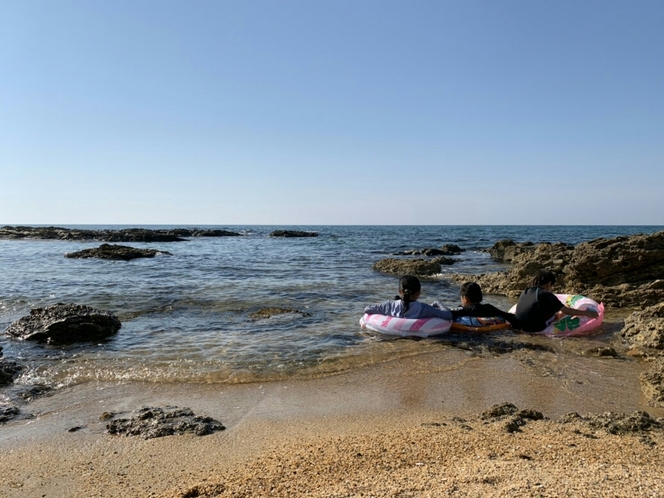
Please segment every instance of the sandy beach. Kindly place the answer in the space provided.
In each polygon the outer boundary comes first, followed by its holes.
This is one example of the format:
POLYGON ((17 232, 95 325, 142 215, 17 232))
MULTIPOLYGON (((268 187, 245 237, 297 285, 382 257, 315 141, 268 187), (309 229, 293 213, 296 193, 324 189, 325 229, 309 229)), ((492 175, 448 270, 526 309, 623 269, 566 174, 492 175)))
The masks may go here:
POLYGON ((458 349, 440 349, 430 345, 427 352, 323 378, 243 385, 117 384, 88 383, 62 390, 51 397, 38 399, 28 405, 35 418, 7 423, 0 430, 0 495, 10 497, 54 497, 335 496, 660 496, 664 493, 662 429, 615 435, 579 420, 562 424, 558 420, 567 413, 633 412, 646 409, 652 417, 661 417, 663 410, 646 407, 639 388, 638 372, 645 367, 638 362, 580 357, 571 365, 555 365, 554 356, 547 352, 518 351, 502 355, 477 356, 458 349), (108 435, 101 413, 127 414, 139 406, 181 406, 223 422, 227 429, 207 436, 182 435, 150 439, 108 435), (543 413, 544 420, 526 420, 514 433, 505 429, 511 417, 481 418, 482 411, 504 402, 543 413), (551 355, 551 369, 546 372, 532 370, 533 355, 551 355), (633 369, 628 375, 611 375, 615 369, 633 369))

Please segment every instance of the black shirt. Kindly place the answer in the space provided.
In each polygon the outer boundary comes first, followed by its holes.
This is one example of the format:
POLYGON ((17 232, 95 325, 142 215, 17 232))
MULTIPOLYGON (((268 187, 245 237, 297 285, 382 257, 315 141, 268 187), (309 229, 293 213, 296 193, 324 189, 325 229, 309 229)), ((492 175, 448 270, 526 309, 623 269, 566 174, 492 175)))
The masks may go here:
POLYGON ((545 329, 547 325, 547 321, 551 318, 564 306, 554 294, 539 287, 530 287, 523 291, 518 301, 516 308, 515 315, 520 324, 522 330, 528 332, 539 332, 545 329))

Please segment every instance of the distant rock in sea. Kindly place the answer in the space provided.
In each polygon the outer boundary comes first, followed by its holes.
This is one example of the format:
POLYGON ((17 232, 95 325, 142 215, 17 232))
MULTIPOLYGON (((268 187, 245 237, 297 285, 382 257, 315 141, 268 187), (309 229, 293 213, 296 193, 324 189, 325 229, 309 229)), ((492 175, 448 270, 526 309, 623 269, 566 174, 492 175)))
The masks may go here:
POLYGON ((92 248, 65 254, 65 258, 75 258, 79 259, 92 258, 96 258, 110 260, 120 260, 127 261, 138 258, 151 258, 159 254, 171 255, 170 252, 153 249, 142 249, 119 245, 103 244, 97 248, 92 248))
POLYGON ((319 232, 306 231, 284 230, 275 230, 268 235, 271 237, 317 237, 319 232))
POLYGON ((184 237, 210 237, 239 236, 243 234, 219 229, 200 229, 196 228, 186 229, 182 228, 174 229, 152 229, 137 228, 96 230, 86 229, 75 229, 56 227, 3 226, 0 230, 0 239, 49 239, 53 240, 115 242, 171 242, 188 240, 184 237))

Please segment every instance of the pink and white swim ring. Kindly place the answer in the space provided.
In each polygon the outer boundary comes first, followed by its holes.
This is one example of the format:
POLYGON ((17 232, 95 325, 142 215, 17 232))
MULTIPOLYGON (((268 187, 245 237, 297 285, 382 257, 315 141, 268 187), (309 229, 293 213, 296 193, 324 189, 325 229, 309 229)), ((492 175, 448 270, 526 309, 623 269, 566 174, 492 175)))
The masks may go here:
MULTIPOLYGON (((593 309, 598 312, 599 317, 593 318, 582 316, 565 316, 561 319, 550 324, 542 331, 535 333, 555 337, 563 337, 585 335, 597 329, 603 322, 604 312, 604 305, 582 295, 562 294, 555 294, 558 299, 567 307, 580 310, 593 309)), ((516 304, 508 311, 515 314, 516 308, 516 304)))
POLYGON ((409 319, 382 315, 380 314, 364 314, 359 323, 363 329, 366 329, 383 334, 405 337, 411 336, 425 338, 431 336, 447 333, 450 329, 452 321, 435 317, 415 319, 409 319))

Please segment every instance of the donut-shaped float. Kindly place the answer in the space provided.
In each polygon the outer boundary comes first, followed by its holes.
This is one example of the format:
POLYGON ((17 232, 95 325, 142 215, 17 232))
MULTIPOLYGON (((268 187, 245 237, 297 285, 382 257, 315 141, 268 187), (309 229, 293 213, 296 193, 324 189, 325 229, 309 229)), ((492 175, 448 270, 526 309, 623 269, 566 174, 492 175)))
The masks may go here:
POLYGON ((431 336, 447 333, 450 329, 452 321, 436 317, 412 319, 401 318, 377 314, 364 314, 359 323, 363 329, 367 329, 379 333, 389 335, 405 337, 411 336, 425 338, 431 336))
POLYGON ((466 316, 455 319, 451 325, 450 330, 452 332, 476 332, 480 333, 511 328, 511 324, 501 317, 477 317, 466 316))
MULTIPOLYGON (((543 330, 535 333, 554 337, 563 337, 585 335, 597 329, 603 322, 604 312, 604 305, 582 295, 566 294, 554 294, 566 307, 581 310, 592 309, 598 312, 598 318, 593 318, 582 316, 576 316, 566 315, 561 319, 550 324, 543 330)), ((516 305, 510 309, 510 313, 515 313, 516 309, 516 305)))

